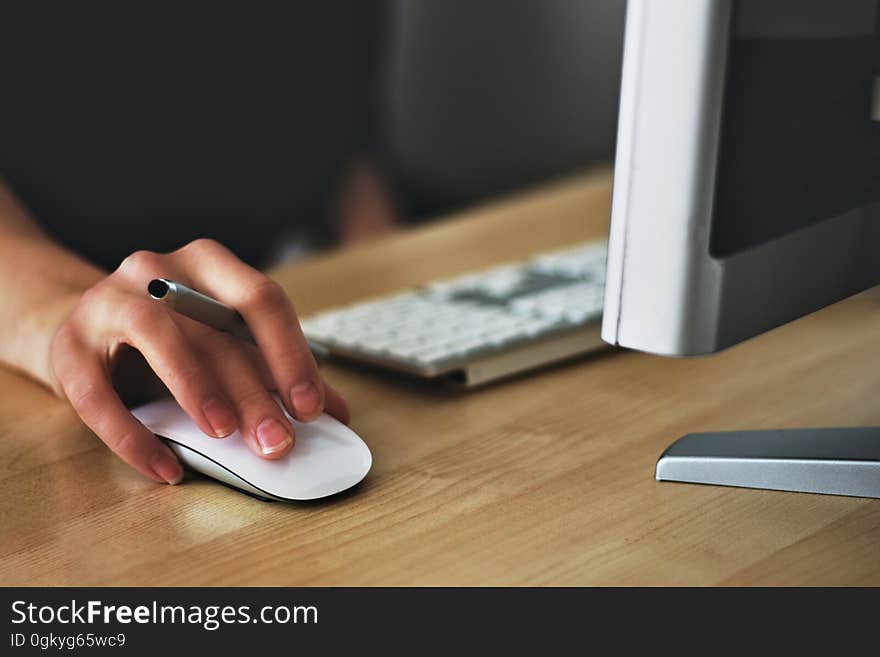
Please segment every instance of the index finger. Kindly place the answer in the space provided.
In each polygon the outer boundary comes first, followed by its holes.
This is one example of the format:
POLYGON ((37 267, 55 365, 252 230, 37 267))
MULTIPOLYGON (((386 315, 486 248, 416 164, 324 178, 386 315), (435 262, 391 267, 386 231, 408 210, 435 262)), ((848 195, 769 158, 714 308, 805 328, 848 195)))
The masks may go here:
POLYGON ((243 317, 269 367, 279 394, 291 415, 302 421, 314 420, 324 409, 324 387, 314 359, 301 329, 292 304, 281 287, 264 274, 244 263, 225 247, 211 240, 197 240, 175 253, 184 259, 184 267, 189 278, 197 289, 238 310, 243 317))
POLYGON ((173 484, 179 483, 182 477, 182 468, 170 449, 136 419, 123 404, 113 388, 108 374, 98 359, 71 349, 57 361, 56 368, 64 393, 79 416, 92 431, 125 462, 153 480, 173 484))

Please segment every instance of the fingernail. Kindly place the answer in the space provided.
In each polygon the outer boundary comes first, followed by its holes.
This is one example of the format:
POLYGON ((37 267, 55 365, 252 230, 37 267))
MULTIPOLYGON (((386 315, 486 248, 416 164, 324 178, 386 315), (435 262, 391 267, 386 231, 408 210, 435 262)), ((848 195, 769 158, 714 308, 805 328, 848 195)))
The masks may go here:
POLYGON ((277 453, 287 449, 293 442, 293 437, 290 431, 283 426, 280 422, 272 418, 266 418, 257 427, 256 434, 262 453, 266 455, 277 453))
POLYGON ((231 408, 227 404, 217 397, 211 397, 202 407, 203 412, 216 437, 221 438, 229 435, 237 428, 237 419, 231 408))
POLYGON ((291 391, 291 402, 298 420, 306 421, 314 419, 322 412, 321 403, 321 397, 317 388, 312 382, 303 382, 293 387, 291 391))
POLYGON ((179 484, 183 477, 183 471, 177 460, 169 454, 159 452, 154 455, 149 463, 152 470, 157 476, 171 485, 179 484))

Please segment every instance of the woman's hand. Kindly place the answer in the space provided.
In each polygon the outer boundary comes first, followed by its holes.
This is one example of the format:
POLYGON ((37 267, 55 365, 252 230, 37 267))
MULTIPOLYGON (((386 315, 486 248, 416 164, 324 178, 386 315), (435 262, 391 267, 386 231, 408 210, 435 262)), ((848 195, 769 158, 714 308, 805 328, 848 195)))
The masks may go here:
POLYGON ((119 357, 128 347, 136 349, 185 411, 205 434, 221 440, 238 429, 252 451, 262 458, 278 459, 294 447, 294 429, 269 392, 275 389, 290 415, 301 421, 313 420, 324 410, 346 423, 349 415, 344 400, 323 381, 300 328, 295 311, 282 289, 266 276, 245 264, 219 243, 202 238, 168 255, 142 251, 127 257, 116 271, 88 289, 52 339, 50 358, 57 385, 86 424, 128 464, 157 481, 178 483, 183 472, 172 452, 129 413, 110 380, 119 357), (148 298, 145 286, 154 278, 171 278, 217 299, 241 312, 259 347, 255 347, 187 318, 148 298))

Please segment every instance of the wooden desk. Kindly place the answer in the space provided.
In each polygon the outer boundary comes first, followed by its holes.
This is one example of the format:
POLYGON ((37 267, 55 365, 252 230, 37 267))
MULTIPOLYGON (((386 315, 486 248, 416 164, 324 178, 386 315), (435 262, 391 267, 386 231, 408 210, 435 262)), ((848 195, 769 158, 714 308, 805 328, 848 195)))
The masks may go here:
MULTIPOLYGON (((354 427, 372 448, 375 466, 365 482, 353 492, 325 502, 295 505, 262 503, 201 479, 173 487, 153 485, 122 464, 79 423, 66 405, 13 373, 0 372, 0 584, 135 585, 479 585, 880 584, 880 501, 655 482, 652 469, 659 453, 680 434, 700 430, 880 423, 880 304, 871 291, 714 357, 679 361, 620 351, 582 360, 472 393, 455 393, 372 371, 329 366, 326 375, 349 397, 354 427)), ((609 206, 608 173, 581 178, 386 239, 283 269, 277 275, 304 313, 605 233, 609 206)))

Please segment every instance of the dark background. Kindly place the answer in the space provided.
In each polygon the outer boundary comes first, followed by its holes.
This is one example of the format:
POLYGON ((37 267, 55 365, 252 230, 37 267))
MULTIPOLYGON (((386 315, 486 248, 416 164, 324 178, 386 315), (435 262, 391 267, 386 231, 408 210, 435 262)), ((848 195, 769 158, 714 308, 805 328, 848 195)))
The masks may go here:
POLYGON ((137 248, 167 251, 197 237, 216 237, 253 264, 261 264, 282 239, 329 245, 335 236, 328 212, 349 159, 360 154, 375 162, 406 220, 418 220, 612 158, 625 7, 621 0, 531 2, 527 1, 336 0, 331 2, 206 4, 5 2, 0 32, 3 99, 0 105, 0 171, 34 214, 60 241, 109 269, 137 248))

